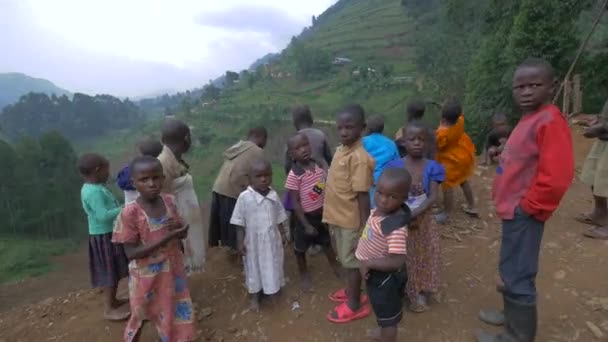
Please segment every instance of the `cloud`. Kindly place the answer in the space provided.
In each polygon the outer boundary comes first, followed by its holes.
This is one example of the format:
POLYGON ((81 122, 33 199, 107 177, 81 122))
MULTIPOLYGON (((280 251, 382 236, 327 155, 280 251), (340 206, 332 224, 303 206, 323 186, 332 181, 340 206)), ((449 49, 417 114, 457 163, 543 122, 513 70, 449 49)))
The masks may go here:
POLYGON ((195 17, 195 21, 199 24, 203 26, 211 27, 235 33, 256 33, 265 35, 271 38, 272 43, 280 43, 284 44, 287 39, 296 34, 305 26, 310 23, 310 18, 297 17, 293 15, 285 10, 269 6, 245 4, 217 10, 207 10, 199 14, 195 17))

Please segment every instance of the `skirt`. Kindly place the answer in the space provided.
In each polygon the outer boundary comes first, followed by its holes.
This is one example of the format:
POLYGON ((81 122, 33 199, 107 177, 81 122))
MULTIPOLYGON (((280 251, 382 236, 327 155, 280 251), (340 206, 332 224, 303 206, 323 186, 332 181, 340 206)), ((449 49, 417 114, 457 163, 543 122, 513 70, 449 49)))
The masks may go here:
POLYGON ((230 247, 232 249, 236 249, 237 244, 236 233, 236 227, 230 223, 230 222, 237 200, 217 193, 213 191, 212 196, 210 213, 209 236, 209 244, 211 247, 222 246, 230 247))
POLYGON ((112 233, 97 235, 89 235, 89 266, 92 288, 109 288, 116 287, 120 280, 128 276, 128 260, 126 256, 122 245, 112 243, 112 233))
POLYGON ((593 195, 600 197, 608 197, 608 142, 597 139, 587 156, 587 157, 584 163, 580 177, 583 183, 593 188, 593 195))

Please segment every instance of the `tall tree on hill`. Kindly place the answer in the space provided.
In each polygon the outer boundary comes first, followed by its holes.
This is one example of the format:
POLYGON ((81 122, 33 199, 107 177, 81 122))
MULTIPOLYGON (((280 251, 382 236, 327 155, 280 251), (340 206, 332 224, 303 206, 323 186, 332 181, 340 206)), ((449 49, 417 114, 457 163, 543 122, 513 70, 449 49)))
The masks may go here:
POLYGON ((225 85, 229 87, 233 85, 239 78, 239 74, 235 72, 231 71, 226 71, 225 76, 225 85))

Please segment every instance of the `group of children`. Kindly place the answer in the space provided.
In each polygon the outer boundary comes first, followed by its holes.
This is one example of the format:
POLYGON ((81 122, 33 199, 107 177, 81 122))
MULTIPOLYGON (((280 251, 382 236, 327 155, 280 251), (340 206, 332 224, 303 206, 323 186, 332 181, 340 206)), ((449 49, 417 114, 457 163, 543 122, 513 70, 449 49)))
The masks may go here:
MULTIPOLYGON (((333 323, 346 323, 369 316, 374 311, 379 326, 374 338, 381 341, 396 341, 404 297, 411 312, 425 312, 438 293, 441 258, 439 223, 445 223, 453 209, 453 188, 461 186, 466 200, 463 211, 471 216, 478 216, 469 180, 475 164, 475 148, 465 131, 463 111, 458 101, 448 99, 443 106, 441 123, 436 131, 421 122, 425 109, 424 102, 413 101, 407 106, 408 119, 394 141, 383 136, 384 122, 381 116, 371 116, 366 123, 364 109, 358 105, 347 106, 336 115, 336 129, 341 144, 332 156, 326 136, 314 127, 310 109, 305 106, 294 109, 294 123, 298 131, 287 140, 286 197, 282 200, 272 186, 272 166, 263 156, 268 134, 263 127, 250 130, 247 138, 226 150, 223 165, 214 185, 210 222, 210 245, 228 247, 243 258, 245 280, 252 310, 259 311, 261 298, 277 294, 284 285, 284 247, 291 236, 303 291, 310 291, 314 285, 307 266, 306 251, 313 245, 320 246, 336 276, 345 279, 345 286, 328 295, 336 305, 326 316, 333 323), (441 189, 443 194, 443 211, 432 215, 441 189), (285 204, 292 213, 294 226, 290 227, 285 204), (366 295, 361 292, 363 280, 366 285, 366 295)), ((87 154, 80 158, 79 169, 85 180, 82 191, 83 206, 89 218, 91 269, 93 286, 106 288, 106 319, 121 320, 131 315, 125 334, 125 341, 135 340, 145 319, 154 323, 163 341, 187 341, 195 338, 193 310, 186 279, 188 273, 202 269, 207 233, 200 227, 200 216, 191 212, 198 201, 193 193, 187 164, 180 157, 190 148, 190 133, 186 124, 170 119, 163 128, 162 143, 147 140, 139 145, 141 155, 119 174, 119 185, 131 194, 123 209, 104 185, 109 175, 109 162, 99 155, 87 154), (127 273, 128 262, 130 311, 116 297, 116 285, 127 273)), ((536 321, 534 284, 543 222, 551 215, 571 180, 570 171, 554 172, 549 166, 555 157, 546 144, 563 144, 549 128, 566 135, 555 108, 548 105, 549 96, 535 87, 553 76, 550 67, 537 61, 518 67, 514 81, 514 95, 525 115, 509 140, 509 128, 503 116, 494 115, 494 135, 483 154, 500 161, 494 195, 504 228, 500 267, 505 305, 504 313, 484 313, 481 318, 500 317, 508 330, 500 336, 478 335, 479 341, 498 341, 508 335, 518 341, 534 340, 530 320, 536 321), (507 259, 521 260, 523 256, 537 260, 527 266, 511 264, 507 259), (526 172, 522 167, 532 163, 537 173, 526 172), (532 133, 538 146, 534 147, 527 141, 532 133), (518 315, 528 317, 523 323, 518 315)))

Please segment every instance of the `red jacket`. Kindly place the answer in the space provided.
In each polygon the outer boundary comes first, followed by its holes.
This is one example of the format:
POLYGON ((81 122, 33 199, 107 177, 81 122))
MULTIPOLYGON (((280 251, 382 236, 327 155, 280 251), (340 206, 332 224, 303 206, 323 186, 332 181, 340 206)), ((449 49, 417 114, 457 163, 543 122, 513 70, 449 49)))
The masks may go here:
POLYGON ((493 198, 495 202, 497 214, 501 219, 508 220, 513 219, 515 209, 518 205, 526 213, 543 222, 548 220, 559 204, 573 180, 574 174, 574 160, 571 133, 568 127, 567 121, 556 106, 550 104, 542 107, 535 113, 523 116, 511 134, 501 155, 493 188, 493 198))

